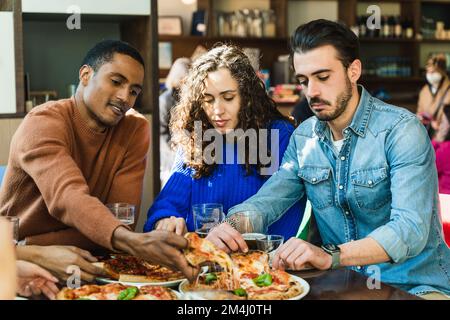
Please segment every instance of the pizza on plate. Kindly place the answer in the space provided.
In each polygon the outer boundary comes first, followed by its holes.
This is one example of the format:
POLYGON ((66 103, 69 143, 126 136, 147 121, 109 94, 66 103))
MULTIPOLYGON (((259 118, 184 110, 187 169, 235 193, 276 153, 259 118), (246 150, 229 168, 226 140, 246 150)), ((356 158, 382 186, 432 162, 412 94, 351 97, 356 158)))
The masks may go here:
POLYGON ((138 287, 125 285, 118 283, 111 283, 113 284, 99 285, 85 285, 75 289, 71 289, 66 287, 59 292, 56 297, 57 300, 176 300, 177 296, 174 291, 166 287, 154 286, 147 285, 147 286, 138 287))
POLYGON ((150 264, 142 259, 128 255, 112 255, 110 258, 98 263, 94 263, 94 264, 103 268, 112 279, 124 282, 138 282, 142 283, 149 282, 165 282, 183 279, 184 277, 181 272, 172 270, 162 266, 150 264))
POLYGON ((222 283, 226 288, 231 290, 236 288, 239 285, 235 267, 229 255, 225 252, 217 247, 211 242, 203 238, 201 238, 195 233, 186 233, 185 237, 188 241, 188 247, 184 250, 184 254, 189 264, 196 267, 200 266, 205 263, 216 263, 223 268, 226 276, 221 279, 222 283))
POLYGON ((231 291, 236 295, 254 300, 280 300, 289 299, 300 295, 303 291, 302 285, 289 274, 281 270, 272 270, 269 265, 269 258, 267 253, 260 251, 250 251, 246 253, 234 253, 230 255, 219 249, 209 241, 193 233, 189 233, 185 236, 189 241, 188 249, 185 250, 185 256, 190 264, 197 266, 206 261, 211 261, 225 266, 222 271, 218 272, 201 273, 194 283, 190 283, 184 282, 182 290, 192 291, 197 290, 226 290, 231 291), (229 286, 229 278, 234 280, 233 286, 229 286))

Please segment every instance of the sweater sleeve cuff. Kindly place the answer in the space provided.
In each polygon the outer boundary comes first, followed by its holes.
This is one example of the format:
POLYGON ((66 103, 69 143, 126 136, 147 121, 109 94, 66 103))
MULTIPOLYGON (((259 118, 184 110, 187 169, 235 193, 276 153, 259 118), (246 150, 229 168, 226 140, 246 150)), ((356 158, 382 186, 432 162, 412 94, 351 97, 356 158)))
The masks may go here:
MULTIPOLYGON (((112 222, 108 227, 107 225, 105 232, 108 236, 104 239, 99 239, 95 241, 98 243, 109 250, 116 251, 116 250, 113 246, 113 235, 117 228, 122 227, 126 228, 130 231, 132 231, 129 226, 123 224, 119 221, 115 222, 112 222)), ((92 239, 91 235, 88 237, 92 239)))
POLYGON ((399 263, 404 261, 407 259, 409 252, 409 247, 404 243, 393 229, 387 225, 385 225, 378 228, 367 236, 371 238, 378 242, 383 248, 389 256, 394 263, 399 263))
POLYGON ((234 206, 228 211, 227 218, 234 214, 238 212, 247 211, 259 211, 257 207, 255 205, 247 203, 244 203, 234 206))

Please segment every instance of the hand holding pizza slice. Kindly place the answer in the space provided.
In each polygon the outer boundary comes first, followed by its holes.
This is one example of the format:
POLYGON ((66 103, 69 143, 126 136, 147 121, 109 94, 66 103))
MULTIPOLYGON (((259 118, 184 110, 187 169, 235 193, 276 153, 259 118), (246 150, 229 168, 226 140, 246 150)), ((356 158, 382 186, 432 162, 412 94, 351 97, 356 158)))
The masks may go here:
POLYGON ((188 233, 184 236, 188 241, 188 245, 186 249, 184 249, 184 254, 189 264, 195 267, 199 267, 206 262, 212 262, 216 263, 224 269, 224 272, 228 274, 229 276, 230 283, 228 287, 231 289, 238 287, 239 278, 237 280, 237 274, 235 270, 233 262, 228 254, 222 250, 218 248, 211 242, 206 239, 201 238, 195 233, 188 233))

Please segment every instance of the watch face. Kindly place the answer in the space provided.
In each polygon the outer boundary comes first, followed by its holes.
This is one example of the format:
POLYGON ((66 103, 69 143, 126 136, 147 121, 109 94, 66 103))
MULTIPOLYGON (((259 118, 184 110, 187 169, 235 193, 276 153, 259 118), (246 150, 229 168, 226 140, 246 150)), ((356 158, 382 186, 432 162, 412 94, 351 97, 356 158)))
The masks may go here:
POLYGON ((329 252, 335 252, 340 251, 340 248, 333 244, 325 244, 324 246, 323 244, 323 249, 329 252))

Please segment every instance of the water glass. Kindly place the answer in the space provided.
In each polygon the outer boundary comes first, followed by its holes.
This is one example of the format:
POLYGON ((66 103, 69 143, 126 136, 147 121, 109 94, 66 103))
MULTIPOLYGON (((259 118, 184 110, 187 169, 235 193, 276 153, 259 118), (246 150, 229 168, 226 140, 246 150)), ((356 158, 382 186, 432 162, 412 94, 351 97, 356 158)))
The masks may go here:
POLYGON ((201 237, 206 237, 206 236, 212 228, 224 220, 223 205, 218 203, 204 203, 202 204, 196 204, 192 206, 193 217, 194 223, 195 232, 201 237))
POLYGON ((18 244, 19 240, 19 218, 15 216, 7 216, 3 217, 10 223, 12 230, 13 238, 13 242, 16 246, 18 244))
POLYGON ((110 203, 112 204, 107 204, 106 207, 113 213, 115 217, 119 220, 125 225, 130 225, 134 224, 135 218, 135 205, 130 204, 126 203, 110 203))
POLYGON ((257 249, 266 252, 269 256, 269 261, 271 265, 272 260, 275 255, 277 250, 284 242, 284 236, 280 235, 267 235, 262 238, 256 239, 256 241, 257 249))

